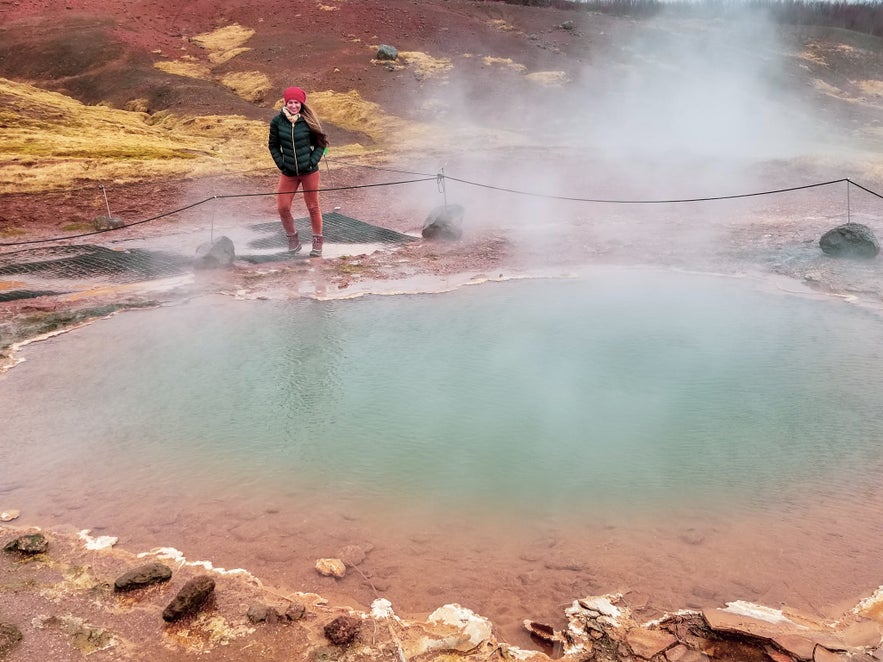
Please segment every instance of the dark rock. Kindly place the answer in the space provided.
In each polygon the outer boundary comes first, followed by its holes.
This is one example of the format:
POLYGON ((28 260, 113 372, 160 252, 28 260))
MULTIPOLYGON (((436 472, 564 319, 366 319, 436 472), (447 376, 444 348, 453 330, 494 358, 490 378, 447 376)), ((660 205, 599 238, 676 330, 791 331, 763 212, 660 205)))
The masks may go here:
POLYGON ((187 582, 172 601, 164 610, 162 615, 164 620, 168 622, 176 621, 185 616, 196 612, 201 608, 214 591, 215 585, 215 580, 206 575, 201 575, 187 582))
POLYGON ((227 236, 222 236, 212 242, 207 242, 202 244, 197 248, 196 255, 194 262, 194 268, 201 269, 228 268, 232 266, 235 256, 235 251, 233 242, 227 236))
POLYGON ((422 237, 429 239, 435 239, 458 240, 462 235, 462 222, 465 208, 456 204, 438 206, 429 213, 422 230, 422 237))
POLYGON ((358 618, 351 616, 339 616, 329 623, 325 625, 324 630, 325 636, 334 644, 340 646, 349 645, 358 635, 360 630, 361 622, 358 618))
POLYGON ((250 622, 255 623, 267 622, 271 624, 276 623, 279 619, 279 614, 273 607, 261 604, 251 606, 248 610, 247 615, 250 622))
POLYGON ((0 657, 2 657, 19 643, 23 636, 18 627, 12 624, 4 623, 0 623, 0 657))
POLYGON ((158 562, 153 562, 133 569, 125 573, 116 579, 114 583, 114 590, 120 592, 128 591, 148 586, 152 584, 166 581, 170 579, 172 575, 172 570, 167 566, 158 562))
POLYGON ((125 225, 123 219, 113 216, 106 216, 102 215, 93 219, 93 227, 97 230, 108 230, 120 228, 125 225))
POLYGON ((834 228, 828 231, 820 238, 819 243, 821 249, 825 254, 838 257, 845 257, 869 259, 877 256, 880 250, 879 243, 873 232, 868 226, 857 223, 847 223, 834 228))
POLYGON ((389 45, 383 44, 378 47, 376 55, 376 60, 387 60, 392 61, 396 60, 398 56, 398 52, 396 48, 389 45))
POLYGON ((11 552, 19 552, 27 554, 33 554, 44 553, 48 548, 48 541, 42 533, 24 535, 17 538, 8 543, 4 547, 4 551, 11 552))
POLYGON ((305 605, 299 602, 292 602, 283 616, 289 621, 297 621, 304 617, 306 610, 305 605))

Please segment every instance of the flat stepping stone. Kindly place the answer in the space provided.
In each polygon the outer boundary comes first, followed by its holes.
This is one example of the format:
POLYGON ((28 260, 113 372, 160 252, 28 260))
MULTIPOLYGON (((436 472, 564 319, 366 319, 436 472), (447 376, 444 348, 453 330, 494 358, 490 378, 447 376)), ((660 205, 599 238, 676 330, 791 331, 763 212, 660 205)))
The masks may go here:
POLYGON ((18 552, 26 554, 36 554, 46 552, 48 548, 48 541, 42 533, 37 533, 20 536, 6 544, 3 549, 8 552, 18 552))
POLYGON ((172 570, 164 564, 158 562, 154 562, 137 567, 125 573, 117 578, 114 583, 114 590, 118 592, 125 592, 148 586, 157 583, 168 581, 172 575, 172 570))

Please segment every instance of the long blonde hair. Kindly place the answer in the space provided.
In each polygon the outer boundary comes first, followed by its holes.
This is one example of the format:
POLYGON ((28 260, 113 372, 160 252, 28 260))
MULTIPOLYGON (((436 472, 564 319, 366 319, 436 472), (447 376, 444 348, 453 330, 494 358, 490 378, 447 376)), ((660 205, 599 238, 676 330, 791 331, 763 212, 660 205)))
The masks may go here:
POLYGON ((327 137, 318 118, 312 109, 308 107, 306 103, 302 102, 300 112, 310 129, 311 135, 317 146, 322 148, 327 147, 328 143, 327 137))

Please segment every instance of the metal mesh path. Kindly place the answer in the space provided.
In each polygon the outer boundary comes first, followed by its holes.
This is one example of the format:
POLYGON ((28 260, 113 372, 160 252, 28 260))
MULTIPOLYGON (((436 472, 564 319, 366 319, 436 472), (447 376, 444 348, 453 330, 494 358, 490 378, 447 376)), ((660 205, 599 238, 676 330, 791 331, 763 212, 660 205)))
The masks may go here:
MULTIPOLYGON (((192 272, 194 265, 194 255, 178 252, 174 249, 159 250, 156 246, 158 239, 137 239, 139 247, 114 248, 93 244, 67 245, 43 245, 0 254, 0 302, 82 290, 98 283, 125 284, 173 277, 192 272)), ((417 240, 412 236, 367 223, 336 212, 323 213, 323 233, 327 243, 350 244, 400 244, 417 240)), ((250 263, 268 262, 291 259, 287 249, 287 240, 279 220, 251 225, 236 232, 237 258, 250 263), (240 254, 239 246, 248 247, 252 254, 240 254)), ((311 235, 308 217, 295 220, 300 235, 308 242, 311 235)), ((217 228, 213 234, 216 238, 224 233, 217 228)), ((177 239, 165 236, 165 244, 177 239)))
MULTIPOLYGON (((326 242, 354 244, 359 243, 404 243, 417 240, 415 237, 358 220, 336 212, 323 213, 323 234, 326 242)), ((262 249, 287 247, 287 239, 279 221, 251 225, 251 229, 269 235, 247 243, 249 247, 262 249)), ((295 226, 303 240, 309 240, 311 233, 309 218, 295 219, 295 226)))
POLYGON ((133 282, 177 275, 190 267, 192 260, 184 256, 158 251, 138 249, 115 250, 96 245, 77 245, 48 247, 19 251, 12 255, 0 256, 0 276, 34 276, 45 279, 87 279, 102 277, 118 282, 133 282))

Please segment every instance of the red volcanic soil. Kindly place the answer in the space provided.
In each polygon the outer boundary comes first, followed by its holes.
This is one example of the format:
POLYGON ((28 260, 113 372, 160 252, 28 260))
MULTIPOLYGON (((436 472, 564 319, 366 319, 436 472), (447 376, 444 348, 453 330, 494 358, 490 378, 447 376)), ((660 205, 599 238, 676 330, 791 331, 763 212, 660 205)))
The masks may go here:
POLYGON ((251 2, 200 0, 191 3, 164 0, 109 3, 98 0, 51 2, 3 0, 0 4, 0 75, 65 93, 86 103, 109 102, 121 105, 134 98, 149 98, 152 111, 172 109, 178 112, 243 114, 261 119, 277 97, 255 106, 242 100, 220 85, 163 73, 152 66, 157 57, 173 59, 200 55, 201 49, 191 38, 235 23, 256 31, 247 44, 249 50, 236 57, 229 70, 265 72, 279 90, 294 83, 308 90, 358 90, 366 100, 377 102, 394 115, 406 114, 414 108, 396 102, 408 98, 409 89, 422 85, 412 72, 392 72, 371 64, 372 47, 386 42, 401 51, 422 51, 437 57, 452 57, 468 53, 518 53, 519 61, 535 70, 555 61, 560 69, 559 51, 574 45, 572 34, 556 27, 566 20, 580 17, 577 13, 462 0, 398 1, 369 0, 316 2, 269 0, 251 2), (497 29, 488 24, 493 20, 506 21, 510 29, 497 29))
MULTIPOLYGON (((120 3, 91 0, 44 1, 34 0, 0 0, 0 76, 70 96, 86 104, 106 103, 121 109, 134 99, 146 100, 148 113, 167 110, 182 115, 238 115, 257 120, 268 120, 283 89, 292 84, 310 91, 358 91, 363 99, 379 104, 387 114, 418 121, 426 109, 414 100, 446 93, 444 85, 456 86, 462 95, 492 96, 496 86, 517 81, 519 74, 482 64, 483 55, 512 57, 533 71, 571 69, 575 77, 589 51, 603 38, 608 18, 593 15, 593 39, 577 39, 579 31, 559 27, 566 20, 585 21, 583 13, 460 0, 398 1, 353 0, 303 1, 260 0, 253 2, 202 0, 190 1, 148 0, 120 3), (278 92, 259 102, 249 103, 218 82, 174 75, 155 68, 155 61, 194 58, 205 63, 207 54, 192 38, 234 23, 255 31, 244 52, 212 70, 216 78, 230 72, 264 72, 278 92), (418 51, 436 58, 460 58, 448 81, 429 80, 411 68, 390 69, 372 62, 378 44, 393 44, 400 52, 418 51)), ((92 201, 83 202, 75 196, 34 197, 7 195, 0 220, 48 237, 58 234, 60 208, 70 217, 95 217, 92 201)), ((116 193, 127 197, 126 218, 145 218, 177 208, 187 197, 181 181, 153 182, 132 186, 116 193)), ((371 140, 324 121, 332 146, 371 140)), ((374 203, 370 190, 361 199, 370 208, 374 203)), ((267 176, 276 174, 268 160, 267 176)), ((383 194, 378 193, 377 205, 383 205, 383 194)), ((413 229, 413 223, 395 228, 413 229)))
MULTIPOLYGON (((520 117, 511 100, 527 101, 524 125, 539 130, 562 123, 568 109, 552 101, 555 91, 527 81, 518 70, 484 63, 485 56, 511 60, 531 72, 560 72, 589 91, 585 104, 604 94, 591 84, 607 76, 628 78, 645 54, 630 51, 635 30, 679 44, 680 35, 656 25, 596 14, 465 0, 54 0, 0 0, 0 76, 68 95, 87 104, 107 103, 122 109, 132 99, 146 99, 150 113, 241 115, 256 120, 269 120, 278 95, 250 104, 216 81, 171 75, 153 66, 157 59, 206 58, 206 54, 191 38, 235 23, 254 30, 246 51, 212 70, 214 74, 255 71, 266 74, 277 91, 295 83, 309 91, 355 91, 391 115, 416 121, 435 118, 434 99, 460 105, 458 116, 480 115, 484 125, 520 117), (423 76, 413 68, 388 68, 372 62, 377 44, 457 60, 446 80, 423 76), (478 98, 497 102, 470 106, 478 98)), ((469 222, 484 212, 493 219, 460 243, 414 242, 395 251, 359 257, 359 267, 334 259, 305 261, 260 275, 239 264, 230 272, 203 274, 196 287, 228 293, 262 287, 295 296, 300 281, 326 281, 328 292, 352 293, 360 276, 377 279, 417 276, 519 275, 529 267, 628 262, 741 275, 760 272, 798 278, 811 288, 883 299, 879 261, 854 264, 825 260, 816 248, 819 234, 845 219, 843 188, 718 207, 671 207, 653 217, 645 208, 554 206, 522 197, 503 205, 482 189, 469 203, 469 222), (511 217, 522 223, 523 237, 511 231, 511 217)), ((792 96, 784 127, 810 106, 844 136, 881 142, 883 134, 860 131, 880 119, 878 101, 861 95, 861 82, 883 80, 882 41, 843 32, 782 28, 783 67, 770 71, 771 86, 792 96)), ((556 192, 601 197, 686 197, 768 189, 855 175, 828 160, 791 156, 771 156, 747 169, 751 182, 720 178, 702 161, 680 190, 668 188, 668 169, 639 171, 625 158, 625 187, 614 168, 597 167, 592 171, 561 167, 556 192)), ((437 194, 410 206, 398 189, 366 188, 326 195, 323 209, 341 204, 346 214, 399 231, 416 231, 437 194)), ((91 190, 86 204, 64 193, 49 196, 7 195, 0 198, 0 229, 7 221, 27 228, 27 238, 57 236, 65 215, 94 209, 98 194, 91 190)), ((113 206, 128 219, 144 219, 210 195, 212 182, 148 181, 114 191, 113 206)), ((484 163, 486 178, 524 175, 524 181, 497 182, 526 190, 540 186, 531 177, 559 164, 556 151, 571 144, 531 145, 517 157, 501 149, 484 163)), ((802 597, 786 591, 775 577, 746 595, 799 601, 805 610, 842 578, 829 568, 852 561, 834 548, 811 568, 822 579, 802 597)), ((650 535, 637 548, 649 575, 658 557, 677 565, 680 584, 670 607, 690 591, 696 569, 679 562, 680 550, 697 537, 669 540, 668 550, 650 535)), ((531 604, 543 616, 558 612, 557 597, 565 601, 596 587, 578 583, 565 562, 553 568, 562 584, 550 587, 545 605, 531 604)), ((0 306, 0 324, 20 311, 45 313, 92 303, 82 298, 77 304, 39 297, 0 306)), ((268 158, 267 172, 223 182, 226 193, 273 189, 275 173, 268 158)), ((184 232, 176 219, 128 228, 108 240, 162 237, 163 233, 184 232)), ((853 219, 879 219, 879 200, 853 191, 853 219)), ((622 130, 615 120, 635 108, 613 102, 608 128, 599 115, 576 129, 622 130)), ((241 215, 256 214, 261 221, 276 220, 272 200, 243 200, 241 215)), ((371 171, 342 169, 334 174, 336 186, 366 184, 371 171)), ((493 147, 464 141, 451 146, 455 153, 477 158, 493 147)), ((361 138, 325 122, 333 145, 361 138)), ((753 561, 731 545, 723 552, 740 567, 753 561)), ((852 577, 849 600, 871 585, 863 578, 852 577)), ((710 574, 728 565, 711 553, 704 569, 710 574)), ((636 564, 631 556, 617 562, 625 577, 636 564)), ((652 112, 656 99, 644 100, 638 89, 637 105, 652 112)), ((509 633, 518 632, 520 615, 509 612, 509 633)), ((530 564, 550 553, 541 549, 518 562, 530 564)), ((777 539, 754 533, 776 554, 777 539)), ((677 114, 691 109, 688 100, 676 100, 677 114)), ((729 585, 729 593, 707 599, 744 597, 729 585)), ((881 191, 882 173, 866 184, 881 191)), ((202 222, 207 225, 213 211, 201 206, 202 222)), ((532 577, 518 577, 528 595, 532 577)), ((685 23, 688 34, 701 32, 697 25, 685 23)), ((662 123, 655 132, 664 137, 670 128, 662 123)), ((671 585, 671 577, 656 577, 660 585, 671 585)), ((94 293, 94 300, 123 294, 94 293)), ((728 90, 715 86, 709 94, 726 94, 728 90)), ((863 545, 873 549, 880 535, 863 545)))
MULTIPOLYGON (((670 49, 681 41, 669 26, 585 12, 462 0, 255 0, 249 3, 230 0, 134 0, 121 3, 98 0, 0 0, 0 76, 71 96, 87 104, 106 103, 122 109, 134 99, 145 100, 150 114, 165 110, 184 115, 236 115, 267 121, 282 90, 293 83, 309 91, 355 91, 393 116, 416 121, 437 119, 440 114, 478 120, 486 126, 523 119, 522 126, 536 126, 536 131, 565 124, 573 110, 604 96, 603 84, 633 75, 636 65, 649 59, 634 46, 662 37, 670 49), (211 70, 215 79, 232 72, 262 72, 277 92, 258 102, 247 102, 219 82, 169 74, 153 66, 158 60, 174 61, 189 57, 205 63, 208 54, 192 38, 235 23, 254 31, 245 51, 211 70), (386 43, 403 52, 414 51, 455 61, 456 66, 443 77, 426 76, 414 67, 385 67, 372 61, 377 45, 386 43), (525 72, 559 72, 588 98, 556 96, 569 92, 525 80, 525 72)), ((862 82, 883 79, 880 40, 852 33, 781 27, 784 68, 769 66, 770 85, 791 94, 796 108, 814 108, 819 117, 837 117, 832 126, 845 135, 873 122, 879 109, 875 102, 858 102, 862 82), (843 94, 819 92, 818 78, 843 94), (800 59, 802 51, 819 61, 800 59)), ((80 201, 11 195, 4 200, 0 223, 25 224, 30 231, 57 233, 60 207, 74 213, 80 201)), ((129 187, 127 218, 146 218, 178 207, 185 197, 182 182, 151 182, 129 187)), ((608 122, 636 111, 655 112, 656 99, 640 99, 640 87, 635 98, 608 101, 608 122)), ((591 185, 593 195, 603 194, 604 165, 596 173, 568 172, 561 188, 570 193, 591 185)), ((557 139, 565 146, 591 127, 603 135, 604 120, 595 113, 583 124, 576 124, 557 139)), ((518 167, 527 175, 561 165, 547 149, 518 167)), ((381 219, 387 192, 364 191, 365 219, 381 219)), ((325 121, 332 146, 371 140, 325 121)), ((467 142, 449 146, 456 155, 472 157, 486 150, 486 145, 467 142)), ((415 222, 390 220, 395 230, 412 230, 415 222)), ((671 107, 679 114, 693 103, 687 97, 671 107)), ((772 162, 764 171, 778 177, 785 171, 772 162)), ((809 170, 806 176, 831 178, 829 172, 809 170)), ((684 34, 701 34, 688 22, 683 23, 684 34)), ((653 134, 665 136, 667 125, 662 120, 653 134)), ((662 62, 661 71, 683 65, 662 62)), ((266 177, 276 174, 269 162, 266 177)), ((753 55, 747 47, 740 57, 753 55)))

